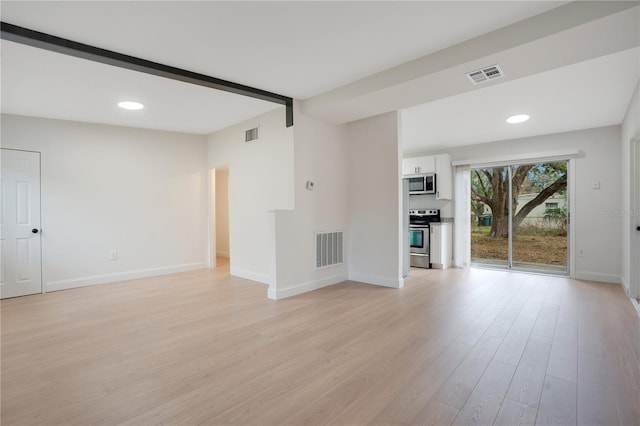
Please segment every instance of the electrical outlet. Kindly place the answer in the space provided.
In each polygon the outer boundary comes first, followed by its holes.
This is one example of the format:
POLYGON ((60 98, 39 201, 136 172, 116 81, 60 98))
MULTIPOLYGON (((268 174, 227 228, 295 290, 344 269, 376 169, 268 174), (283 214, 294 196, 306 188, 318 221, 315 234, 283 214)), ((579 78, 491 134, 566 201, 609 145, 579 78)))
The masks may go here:
POLYGON ((109 259, 113 261, 118 259, 118 252, 115 250, 111 250, 109 255, 109 259))

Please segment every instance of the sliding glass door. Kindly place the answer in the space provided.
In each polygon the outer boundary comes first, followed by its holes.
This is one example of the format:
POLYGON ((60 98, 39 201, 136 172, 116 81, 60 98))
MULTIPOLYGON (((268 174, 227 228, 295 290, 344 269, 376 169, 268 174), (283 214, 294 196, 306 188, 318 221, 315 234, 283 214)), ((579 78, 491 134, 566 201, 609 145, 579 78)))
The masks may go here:
POLYGON ((474 265, 554 273, 568 273, 568 204, 567 181, 567 161, 555 162, 504 165, 497 167, 484 167, 471 169, 471 260, 474 265))
POLYGON ((509 167, 492 167, 471 169, 471 208, 472 212, 471 229, 471 262, 504 267, 509 267, 509 238, 508 209, 509 195, 508 191, 509 173, 509 167))

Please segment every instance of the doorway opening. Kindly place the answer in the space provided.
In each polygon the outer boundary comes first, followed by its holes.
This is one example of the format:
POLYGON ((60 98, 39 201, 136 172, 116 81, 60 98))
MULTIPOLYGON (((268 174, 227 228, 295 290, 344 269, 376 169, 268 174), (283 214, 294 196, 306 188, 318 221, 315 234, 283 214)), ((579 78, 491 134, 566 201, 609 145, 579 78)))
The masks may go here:
POLYGON ((526 271, 569 275, 569 225, 568 160, 561 161, 503 165, 491 167, 480 167, 471 169, 471 260, 473 266, 502 268, 526 271))
POLYGON ((211 213, 210 234, 210 264, 212 268, 219 267, 229 267, 230 262, 229 213, 229 166, 225 165, 211 169, 210 173, 211 203, 210 209, 211 213))

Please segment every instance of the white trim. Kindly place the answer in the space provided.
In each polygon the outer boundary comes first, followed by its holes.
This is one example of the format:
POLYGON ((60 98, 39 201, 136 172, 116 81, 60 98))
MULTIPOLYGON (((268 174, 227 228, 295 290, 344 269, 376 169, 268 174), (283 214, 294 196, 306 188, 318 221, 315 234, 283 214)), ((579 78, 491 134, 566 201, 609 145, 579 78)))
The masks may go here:
POLYGON ((208 236, 208 242, 207 246, 208 250, 209 268, 215 268, 217 265, 217 261, 216 257, 217 253, 216 238, 217 237, 216 232, 216 187, 215 183, 216 175, 216 168, 210 168, 208 178, 208 222, 207 226, 208 236))
POLYGON ((582 151, 571 149, 573 150, 567 150, 547 152, 502 156, 490 157, 473 159, 457 160, 452 162, 453 166, 467 165, 477 167, 489 166, 510 165, 521 161, 534 162, 544 162, 566 160, 579 157, 583 155, 582 151))
POLYGON ((275 289, 270 285, 267 293, 269 299, 277 300, 293 296, 343 282, 348 279, 348 275, 345 272, 340 274, 328 277, 315 281, 309 281, 295 286, 282 289, 275 289))
POLYGON ((629 284, 625 278, 625 277, 621 275, 620 278, 620 282, 624 292, 627 297, 630 297, 630 288, 629 284))
POLYGON ((44 227, 43 226, 44 219, 43 206, 43 199, 42 170, 42 152, 38 152, 38 157, 39 189, 38 187, 40 200, 39 201, 40 213, 39 211, 40 245, 40 270, 41 290, 41 294, 45 294, 47 292, 45 284, 45 273, 44 250, 44 239, 42 235, 44 227))
POLYGON ((270 278, 268 274, 261 274, 235 267, 230 267, 230 273, 231 275, 265 284, 269 284, 270 278))
POLYGON ((192 263, 165 267, 151 268, 108 274, 62 280, 46 283, 47 292, 69 289, 93 285, 111 283, 129 280, 156 276, 189 271, 203 269, 207 268, 207 262, 192 263))
POLYGON ((639 318, 640 316, 640 304, 638 304, 637 300, 633 298, 630 298, 632 305, 636 310, 638 314, 639 318))
POLYGON ((349 273, 348 279, 351 281, 363 282, 362 283, 375 285, 394 288, 402 288, 404 285, 404 279, 401 278, 397 279, 392 279, 384 277, 378 276, 355 274, 349 273))
POLYGON ((568 159, 568 184, 569 208, 568 212, 569 216, 568 235, 569 239, 568 244, 568 256, 569 270, 567 271, 570 277, 575 277, 576 271, 576 211, 576 163, 575 158, 568 159))
POLYGON ((623 250, 629 250, 629 296, 633 298, 640 296, 640 264, 634 260, 640 256, 640 235, 636 229, 640 222, 637 215, 640 215, 640 189, 638 186, 640 183, 640 164, 636 164, 640 149, 640 132, 630 140, 630 162, 630 202, 629 229, 630 235, 628 248, 623 247, 623 250))
POLYGON ((583 280, 601 282, 615 284, 621 284, 619 275, 608 274, 604 274, 596 272, 588 271, 579 271, 581 272, 576 272, 573 278, 583 280))

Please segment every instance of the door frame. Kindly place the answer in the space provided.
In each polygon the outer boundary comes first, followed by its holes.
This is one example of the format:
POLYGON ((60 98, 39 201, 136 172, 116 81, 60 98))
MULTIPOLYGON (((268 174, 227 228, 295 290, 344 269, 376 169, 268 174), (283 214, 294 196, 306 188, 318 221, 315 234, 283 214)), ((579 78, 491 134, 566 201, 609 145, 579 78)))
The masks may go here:
POLYGON ((575 276, 576 254, 576 239, 575 220, 576 190, 575 186, 576 180, 576 158, 568 158, 567 170, 568 178, 567 187, 569 192, 568 197, 568 215, 567 219, 568 223, 568 254, 567 252, 568 260, 568 271, 569 277, 574 278, 575 276))
POLYGON ((40 208, 39 212, 40 232, 40 273, 40 294, 45 294, 46 292, 44 263, 45 249, 45 238, 43 238, 44 220, 43 196, 42 173, 42 152, 40 151, 1 147, 0 152, 3 150, 33 153, 38 154, 39 160, 38 166, 39 172, 39 201, 40 208))
POLYGON ((640 266, 638 262, 632 261, 640 256, 640 232, 635 229, 640 225, 640 132, 630 140, 630 196, 629 231, 631 234, 628 247, 629 253, 630 274, 629 281, 629 298, 634 299, 640 297, 640 266))
MULTIPOLYGON (((231 168, 228 163, 218 165, 209 168, 208 182, 209 186, 208 221, 208 239, 207 243, 208 251, 208 267, 212 269, 217 267, 217 223, 218 219, 216 213, 218 195, 216 189, 216 171, 226 169, 227 173, 227 195, 230 199, 231 177, 231 168)), ((229 234, 229 242, 228 252, 229 262, 231 259, 231 217, 227 213, 227 227, 229 234)), ((227 202, 227 208, 230 208, 229 202, 227 202)))
POLYGON ((211 269, 217 267, 216 244, 216 168, 214 167, 209 169, 209 210, 208 233, 209 237, 208 240, 209 268, 211 269))

